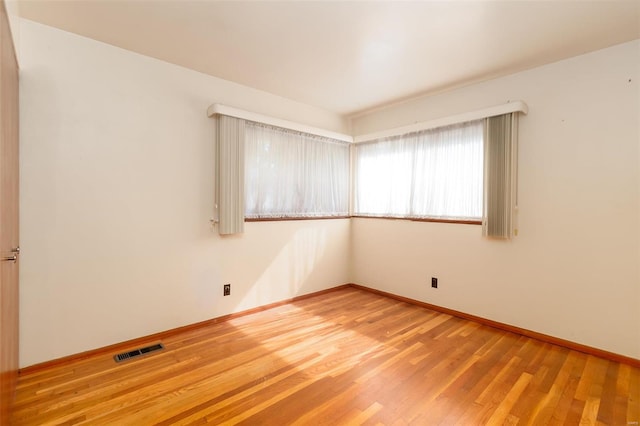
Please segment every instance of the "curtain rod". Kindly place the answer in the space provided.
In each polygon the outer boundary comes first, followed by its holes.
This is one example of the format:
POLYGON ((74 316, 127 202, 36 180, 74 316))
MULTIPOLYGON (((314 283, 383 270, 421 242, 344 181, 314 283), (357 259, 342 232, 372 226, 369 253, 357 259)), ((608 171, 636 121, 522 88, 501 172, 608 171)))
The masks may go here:
POLYGON ((212 104, 207 111, 208 118, 218 114, 229 116, 279 127, 329 138, 347 142, 353 142, 353 137, 349 135, 339 133, 294 122, 244 110, 221 104, 212 104))
POLYGON ((504 104, 469 112, 399 127, 362 135, 352 136, 269 116, 240 109, 221 104, 212 104, 206 112, 209 117, 216 115, 225 115, 293 130, 348 142, 364 142, 387 137, 391 137, 455 124, 515 112, 528 113, 528 106, 522 101, 513 101, 504 104))
POLYGON ((410 133, 471 121, 514 112, 528 113, 528 106, 522 101, 514 101, 504 104, 470 112, 412 124, 367 134, 354 136, 354 143, 365 142, 382 138, 397 136, 410 133))

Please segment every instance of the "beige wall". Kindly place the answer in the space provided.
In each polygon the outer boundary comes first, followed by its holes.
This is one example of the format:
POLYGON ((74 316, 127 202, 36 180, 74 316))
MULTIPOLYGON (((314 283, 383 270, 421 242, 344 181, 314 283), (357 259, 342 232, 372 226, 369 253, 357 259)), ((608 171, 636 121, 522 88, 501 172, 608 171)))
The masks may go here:
POLYGON ((9 21, 9 25, 11 30, 15 53, 19 64, 20 64, 20 55, 19 46, 20 44, 19 19, 17 11, 18 7, 18 0, 5 0, 4 3, 5 9, 7 13, 7 17, 9 21))
POLYGON ((24 20, 21 25, 21 307, 21 367, 335 286, 348 282, 349 220, 249 223, 243 236, 223 238, 209 228, 213 209, 213 121, 205 116, 208 105, 217 102, 340 132, 347 130, 343 119, 334 114, 24 20), (222 283, 232 283, 232 296, 222 298, 222 283))
POLYGON ((520 236, 509 243, 482 239, 480 226, 363 219, 354 219, 352 225, 353 262, 352 275, 356 283, 637 358, 640 353, 640 40, 436 96, 422 98, 354 119, 352 125, 357 135, 504 103, 510 100, 525 100, 531 112, 520 120, 520 236), (439 289, 430 289, 430 276, 440 278, 439 289))

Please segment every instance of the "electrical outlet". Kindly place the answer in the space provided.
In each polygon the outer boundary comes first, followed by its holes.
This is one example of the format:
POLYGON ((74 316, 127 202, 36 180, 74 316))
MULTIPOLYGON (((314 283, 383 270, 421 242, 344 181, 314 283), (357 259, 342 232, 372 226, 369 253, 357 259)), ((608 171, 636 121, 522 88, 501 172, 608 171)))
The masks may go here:
POLYGON ((231 288, 231 284, 224 284, 223 289, 223 296, 229 296, 230 294, 231 288))
POLYGON ((438 286, 438 279, 436 277, 432 277, 431 280, 431 287, 433 288, 437 288, 438 286))

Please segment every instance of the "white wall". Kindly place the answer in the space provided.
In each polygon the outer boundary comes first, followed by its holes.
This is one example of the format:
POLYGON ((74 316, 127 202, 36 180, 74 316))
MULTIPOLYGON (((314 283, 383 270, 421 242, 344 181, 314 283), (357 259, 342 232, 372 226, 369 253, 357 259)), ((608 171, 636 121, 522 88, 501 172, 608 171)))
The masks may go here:
POLYGON ((480 226, 366 219, 354 219, 352 225, 353 264, 352 273, 355 282, 364 285, 640 359, 640 40, 432 97, 426 97, 352 119, 354 134, 362 134, 496 105, 512 100, 525 100, 531 112, 520 120, 520 236, 509 243, 482 239, 480 226), (430 276, 438 276, 439 289, 430 289, 430 276))
POLYGON ((630 43, 503 78, 394 106, 352 120, 356 135, 521 99, 528 103, 532 112, 521 120, 520 190, 521 194, 520 237, 508 243, 482 239, 478 226, 363 219, 346 220, 249 223, 243 236, 221 238, 208 227, 213 207, 213 125, 204 112, 211 103, 218 102, 341 132, 348 132, 348 122, 334 114, 27 21, 19 20, 21 86, 21 367, 338 285, 350 281, 634 357, 640 358, 640 89, 640 42, 630 43), (232 297, 221 297, 221 286, 232 282, 232 297), (440 277, 440 289, 429 289, 429 277, 440 277))
POLYGON ((213 209, 213 121, 205 116, 208 105, 217 102, 344 133, 346 121, 335 114, 215 78, 28 21, 20 20, 21 82, 21 275, 20 338, 21 366, 26 366, 338 285, 349 281, 349 220, 248 223, 245 235, 223 238, 209 228, 213 209), (222 283, 232 283, 232 296, 222 298, 222 283))

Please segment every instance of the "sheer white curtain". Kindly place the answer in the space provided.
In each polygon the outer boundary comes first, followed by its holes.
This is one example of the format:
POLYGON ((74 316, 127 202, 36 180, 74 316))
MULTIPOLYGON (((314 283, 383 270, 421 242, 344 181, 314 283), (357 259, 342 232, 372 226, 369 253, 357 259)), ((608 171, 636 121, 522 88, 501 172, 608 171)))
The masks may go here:
POLYGON ((250 218, 323 217, 348 215, 349 185, 349 144, 335 140, 253 122, 246 122, 245 134, 245 217, 250 218))
POLYGON ((370 216, 401 217, 408 216, 411 209, 411 197, 413 176, 412 171, 413 164, 414 144, 411 140, 404 139, 400 140, 383 140, 372 143, 357 144, 354 151, 355 159, 355 179, 354 214, 370 216))
POLYGON ((354 214, 367 216, 430 218, 469 220, 479 220, 482 215, 483 171, 483 120, 439 128, 357 145, 355 149, 355 177, 354 214))
POLYGON ((417 137, 416 150, 414 194, 412 215, 419 217, 454 218, 463 219, 479 219, 482 215, 483 161, 483 131, 482 120, 451 126, 420 133, 417 137))

